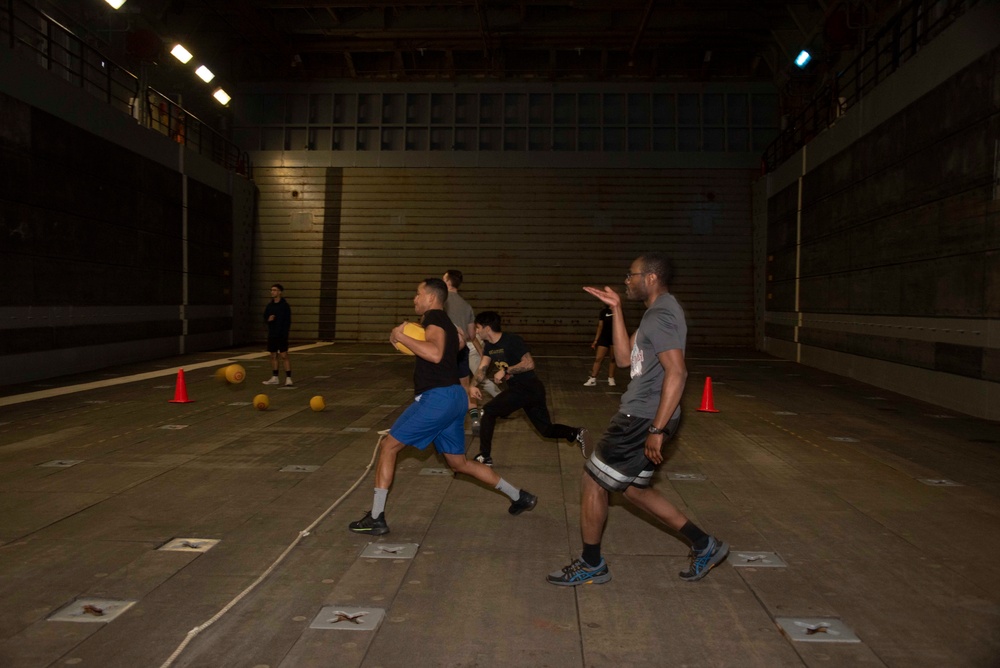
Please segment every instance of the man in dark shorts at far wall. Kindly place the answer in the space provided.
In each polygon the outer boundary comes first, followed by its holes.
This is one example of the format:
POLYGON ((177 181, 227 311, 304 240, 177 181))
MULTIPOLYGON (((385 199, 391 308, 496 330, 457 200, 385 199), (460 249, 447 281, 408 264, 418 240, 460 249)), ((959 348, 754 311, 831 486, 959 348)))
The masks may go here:
POLYGON ((449 293, 446 284, 440 278, 427 278, 418 285, 413 307, 425 330, 425 341, 417 340, 403 333, 405 322, 393 329, 388 340, 393 344, 402 343, 415 354, 414 385, 415 400, 393 424, 387 436, 380 441, 372 509, 359 520, 348 524, 351 532, 381 535, 389 532, 384 510, 388 493, 393 480, 397 455, 408 445, 422 450, 432 443, 453 471, 471 476, 506 495, 511 501, 508 511, 512 516, 533 509, 538 501, 532 493, 514 487, 484 464, 466 459, 464 423, 469 397, 459 382, 458 369, 459 333, 443 309, 449 293))
POLYGON ((502 331, 501 315, 493 311, 483 311, 475 317, 476 332, 483 342, 483 353, 481 362, 474 379, 476 386, 470 388, 470 396, 478 401, 483 396, 478 387, 490 373, 497 386, 506 380, 508 386, 483 408, 480 431, 480 452, 474 459, 492 467, 492 440, 497 419, 508 416, 522 407, 533 425, 544 438, 566 439, 569 443, 576 443, 585 451, 589 435, 586 429, 559 424, 553 424, 546 403, 546 393, 544 385, 534 372, 535 366, 534 360, 526 343, 519 335, 502 331))
POLYGON ((691 544, 690 567, 678 575, 686 581, 698 581, 727 556, 730 546, 697 528, 679 509, 650 487, 655 467, 663 462, 662 447, 678 430, 681 412, 679 404, 687 377, 684 355, 687 329, 683 310, 668 289, 671 273, 670 260, 661 253, 647 253, 633 261, 625 280, 627 298, 644 302, 647 308, 637 330, 630 340, 625 328, 620 297, 611 287, 583 289, 613 309, 613 352, 618 366, 631 366, 631 380, 622 398, 620 408, 585 466, 581 484, 581 531, 584 553, 569 565, 548 575, 547 581, 556 585, 570 586, 605 583, 611 579, 608 566, 601 554, 601 541, 608 514, 609 492, 622 492, 626 499, 684 537, 691 544))
POLYGON ((288 349, 288 342, 291 323, 291 310, 289 304, 283 297, 283 285, 275 284, 270 287, 271 300, 264 309, 264 320, 268 328, 267 350, 270 354, 272 370, 272 377, 262 383, 266 385, 276 385, 280 384, 279 375, 279 357, 283 365, 285 372, 285 386, 293 386, 288 349))

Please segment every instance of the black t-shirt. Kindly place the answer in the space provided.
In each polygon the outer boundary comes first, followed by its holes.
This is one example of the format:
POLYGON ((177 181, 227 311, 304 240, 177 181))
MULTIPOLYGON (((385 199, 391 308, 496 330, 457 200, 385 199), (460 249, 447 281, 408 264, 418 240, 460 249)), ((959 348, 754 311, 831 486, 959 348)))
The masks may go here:
POLYGON ((613 312, 610 307, 606 307, 600 312, 599 319, 603 323, 597 345, 611 347, 613 339, 613 312))
POLYGON ((264 320, 267 325, 269 338, 287 339, 288 337, 291 324, 291 310, 289 304, 283 297, 278 302, 270 301, 267 304, 264 311, 264 320), (276 316, 272 322, 268 320, 271 315, 276 316))
MULTIPOLYGON (((487 371, 487 377, 491 379, 497 371, 520 363, 525 354, 530 353, 530 349, 524 340, 519 335, 508 333, 502 333, 500 338, 495 344, 483 340, 483 355, 491 358, 491 366, 487 371)), ((512 374, 508 382, 513 386, 537 378, 533 370, 522 373, 512 374)))
POLYGON ((446 336, 445 349, 441 361, 436 364, 417 356, 414 373, 414 394, 418 395, 430 389, 441 387, 448 387, 459 383, 458 368, 458 355, 459 341, 457 329, 451 321, 444 310, 434 309, 424 313, 421 324, 425 329, 432 325, 439 327, 444 330, 446 336))

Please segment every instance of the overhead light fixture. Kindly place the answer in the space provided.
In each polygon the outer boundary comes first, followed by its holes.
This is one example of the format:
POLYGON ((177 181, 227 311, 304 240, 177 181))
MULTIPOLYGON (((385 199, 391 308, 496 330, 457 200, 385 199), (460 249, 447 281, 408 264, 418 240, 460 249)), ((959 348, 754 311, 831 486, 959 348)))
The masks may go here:
POLYGON ((105 0, 110 6, 116 10, 120 9, 122 5, 127 1, 125 0, 105 0))
POLYGON ((221 88, 217 88, 213 93, 213 97, 220 103, 225 106, 229 104, 231 98, 229 94, 221 88))
POLYGON ((202 65, 197 68, 195 72, 201 79, 207 83, 214 79, 215 75, 206 66, 202 65))
POLYGON ((805 67, 811 59, 811 54, 807 50, 802 49, 794 61, 795 63, 800 69, 805 67))
POLYGON ((190 61, 193 57, 191 53, 185 48, 180 44, 176 44, 173 48, 170 53, 182 63, 186 63, 190 61))

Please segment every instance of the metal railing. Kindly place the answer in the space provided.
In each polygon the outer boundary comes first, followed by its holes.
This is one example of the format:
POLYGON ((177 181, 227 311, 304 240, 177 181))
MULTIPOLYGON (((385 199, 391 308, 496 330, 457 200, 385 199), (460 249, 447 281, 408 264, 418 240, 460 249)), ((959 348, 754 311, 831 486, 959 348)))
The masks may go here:
POLYGON ((978 0, 912 0, 879 29, 854 60, 817 91, 805 107, 789 118, 785 128, 765 150, 762 159, 762 171, 771 172, 820 133, 833 125, 835 121, 971 7, 976 4, 978 0))
POLYGON ((112 107, 131 116, 142 125, 162 134, 224 167, 249 178, 253 173, 248 154, 195 116, 172 101, 168 96, 140 83, 139 77, 114 62, 76 36, 72 31, 23 0, 0 0, 0 36, 11 50, 18 52, 44 69, 100 99, 112 107))

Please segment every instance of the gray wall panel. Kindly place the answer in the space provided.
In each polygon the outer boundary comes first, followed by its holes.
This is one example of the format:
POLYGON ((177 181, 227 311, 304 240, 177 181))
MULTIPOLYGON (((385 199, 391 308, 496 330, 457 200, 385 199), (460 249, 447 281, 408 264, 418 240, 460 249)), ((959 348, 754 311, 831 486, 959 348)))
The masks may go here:
POLYGON ((1000 418, 997 406, 983 398, 997 395, 997 360, 1000 341, 998 298, 1000 244, 999 191, 995 181, 1000 166, 1000 32, 984 33, 982 26, 1000 21, 1000 6, 990 2, 973 9, 799 153, 767 177, 768 293, 764 350, 984 417, 1000 418), (794 199, 801 195, 801 245, 796 245, 794 199), (969 44, 977 44, 980 52, 973 58, 969 44), (801 297, 797 309, 793 300, 797 289, 801 297))
POLYGON ((691 343, 750 346, 753 338, 750 189, 753 173, 749 170, 620 170, 427 168, 329 169, 261 166, 256 172, 261 195, 255 290, 262 311, 270 283, 282 282, 294 312, 292 338, 305 339, 333 336, 346 340, 382 340, 399 320, 413 318, 411 301, 417 281, 455 267, 467 274, 463 292, 477 310, 498 309, 512 328, 533 340, 583 342, 591 335, 600 305, 580 289, 587 284, 621 285, 631 258, 647 249, 663 249, 675 258, 677 273, 672 290, 689 310, 691 343))

